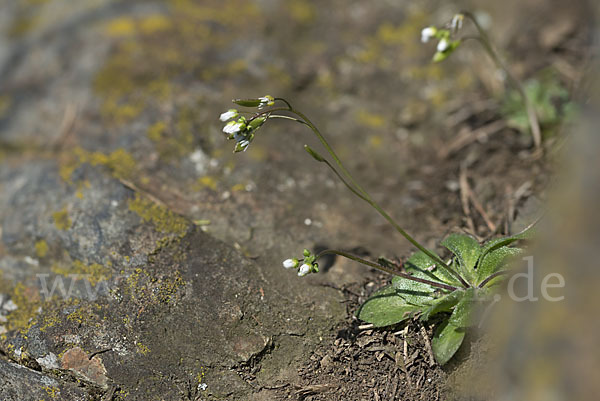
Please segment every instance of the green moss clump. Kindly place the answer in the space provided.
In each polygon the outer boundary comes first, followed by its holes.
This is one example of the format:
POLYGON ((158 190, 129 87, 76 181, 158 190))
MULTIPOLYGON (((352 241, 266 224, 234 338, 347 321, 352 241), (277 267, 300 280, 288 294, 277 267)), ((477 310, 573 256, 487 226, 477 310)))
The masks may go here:
POLYGON ((183 236, 187 232, 188 226, 187 220, 180 216, 172 212, 165 207, 157 204, 137 194, 135 198, 129 201, 129 209, 139 215, 143 221, 152 223, 158 231, 163 233, 174 234, 179 236, 183 236))

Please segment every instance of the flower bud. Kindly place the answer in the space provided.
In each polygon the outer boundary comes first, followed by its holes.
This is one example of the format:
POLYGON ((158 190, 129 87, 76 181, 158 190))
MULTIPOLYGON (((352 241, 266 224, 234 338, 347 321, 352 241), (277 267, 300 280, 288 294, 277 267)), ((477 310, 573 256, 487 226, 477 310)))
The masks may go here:
POLYGON ((437 51, 442 53, 446 51, 450 46, 450 42, 446 38, 442 38, 439 42, 437 46, 437 51))
POLYGON ((306 257, 310 256, 311 254, 311 253, 308 249, 304 249, 303 251, 303 255, 306 257))
POLYGON ((220 117, 220 121, 226 122, 225 121, 229 120, 238 116, 238 111, 235 109, 229 109, 228 111, 221 114, 220 117))
POLYGON ((250 129, 250 130, 254 130, 260 127, 267 119, 267 117, 265 116, 260 116, 262 117, 258 117, 251 120, 248 125, 250 129))
POLYGON ((438 30, 434 27, 432 26, 424 28, 421 32, 421 42, 423 43, 427 43, 430 39, 436 35, 437 31, 438 30))
POLYGON ((324 162, 325 160, 324 158, 311 148, 307 145, 304 145, 304 149, 316 160, 320 162, 324 162))
POLYGON ((298 260, 294 258, 295 259, 287 259, 284 261, 283 262, 283 267, 287 269, 291 268, 295 268, 298 266, 299 262, 298 260))
POLYGON ((298 271, 298 276, 302 277, 310 273, 311 269, 311 266, 307 264, 302 264, 304 265, 301 265, 298 271))

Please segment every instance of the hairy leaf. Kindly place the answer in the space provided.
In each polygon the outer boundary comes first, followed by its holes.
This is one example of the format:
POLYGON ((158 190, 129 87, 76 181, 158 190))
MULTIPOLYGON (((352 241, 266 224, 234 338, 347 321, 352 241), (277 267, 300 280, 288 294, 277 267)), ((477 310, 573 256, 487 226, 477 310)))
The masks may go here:
POLYGON ((522 254, 523 250, 519 248, 503 246, 487 253, 481 260, 477 269, 477 285, 478 285, 491 275, 501 270, 509 259, 522 254))
POLYGON ((454 310, 449 320, 449 324, 450 324, 456 327, 462 327, 460 328, 468 327, 472 325, 472 317, 474 313, 476 299, 475 298, 475 288, 470 288, 463 292, 464 294, 454 308, 454 310))
POLYGON ((507 246, 519 240, 524 239, 528 239, 532 237, 535 233, 533 225, 529 227, 517 234, 510 236, 498 238, 490 240, 483 245, 479 261, 480 264, 484 257, 490 252, 494 250, 502 247, 507 246))
POLYGON ((475 277, 475 266, 481 253, 481 249, 477 240, 470 236, 463 234, 452 234, 444 239, 441 244, 451 251, 457 258, 459 262, 459 272, 463 278, 472 283, 475 277))
POLYGON ((424 283, 417 282, 396 276, 392 280, 392 285, 398 295, 408 303, 413 305, 422 306, 428 306, 435 298, 435 294, 436 288, 424 283))
POLYGON ((449 361, 459 348, 464 339, 465 333, 464 329, 455 326, 451 324, 446 320, 437 327, 434 333, 432 341, 432 348, 436 361, 441 365, 443 365, 449 361))
POLYGON ((404 264, 405 270, 411 273, 417 277, 435 281, 455 286, 460 286, 460 282, 446 270, 442 267, 438 267, 436 263, 428 256, 420 251, 413 254, 404 264))
POLYGON ((357 317, 364 321, 372 324, 377 327, 387 326, 398 323, 408 318, 420 308, 408 304, 399 296, 394 288, 390 285, 382 288, 375 292, 360 308, 357 313, 357 317))
POLYGON ((425 321, 429 320, 429 318, 438 313, 450 311, 461 299, 465 293, 463 290, 458 290, 435 300, 431 305, 431 306, 423 310, 423 314, 421 316, 421 320, 425 321))

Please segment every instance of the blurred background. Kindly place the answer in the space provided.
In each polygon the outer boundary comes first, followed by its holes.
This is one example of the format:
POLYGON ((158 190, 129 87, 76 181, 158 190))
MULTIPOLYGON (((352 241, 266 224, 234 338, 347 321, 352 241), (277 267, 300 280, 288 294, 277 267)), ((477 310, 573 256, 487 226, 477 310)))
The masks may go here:
MULTIPOLYGON (((173 221, 214 238, 261 268, 261 292, 276 284, 292 305, 302 305, 333 324, 320 329, 310 326, 307 337, 325 339, 325 349, 341 338, 337 330, 350 324, 352 310, 342 310, 351 290, 359 298, 386 280, 359 265, 340 260, 300 283, 280 268, 281 259, 299 255, 303 248, 333 247, 375 257, 406 258, 413 249, 382 220, 301 149, 304 143, 320 150, 318 142, 304 126, 274 120, 260 130, 247 152, 234 155, 217 116, 232 106, 231 99, 270 95, 287 98, 322 130, 346 165, 381 205, 418 239, 433 249, 448 232, 466 230, 481 239, 516 231, 549 205, 549 222, 536 253, 536 289, 547 272, 561 272, 566 281, 564 302, 502 303, 495 318, 496 347, 478 340, 450 369, 426 371, 424 390, 408 389, 402 399, 596 400, 600 358, 595 341, 599 332, 594 313, 598 272, 593 253, 597 240, 597 75, 597 7, 593 1, 509 0, 501 2, 455 1, 173 0, 156 1, 80 0, 1 0, 0 5, 0 293, 5 301, 16 299, 21 286, 26 295, 19 310, 31 309, 19 324, 2 315, 0 355, 17 363, 24 359, 13 350, 35 346, 25 338, 32 327, 48 348, 30 360, 69 349, 64 340, 48 339, 41 329, 49 311, 37 312, 35 273, 128 275, 148 264, 164 238, 187 238, 173 221), (420 43, 420 32, 425 26, 446 24, 460 9, 472 11, 488 31, 500 54, 536 99, 544 134, 544 154, 534 151, 532 139, 522 123, 522 109, 504 78, 475 42, 467 42, 443 63, 431 63, 436 43, 420 43)), ((284 376, 268 372, 269 360, 263 361, 263 377, 251 369, 235 394, 217 388, 214 393, 190 392, 189 399, 228 397, 232 399, 337 399, 327 375, 346 365, 341 358, 330 371, 320 363, 320 381, 297 373, 302 367, 311 373, 311 344, 284 376)), ((335 379, 336 391, 349 399, 397 399, 387 379, 357 375, 356 384, 348 376, 335 379)), ((88 377, 106 399, 121 399, 118 390, 140 396, 134 384, 120 384, 105 356, 108 384, 88 377)), ((173 252, 185 253, 195 245, 184 240, 173 252)), ((93 351, 92 340, 81 333, 84 351, 93 351)), ((266 298, 277 312, 279 297, 266 298)), ((171 373, 167 367, 160 371, 165 382, 171 373)), ((264 329, 274 350, 271 328, 264 329)), ((67 329, 57 324, 55 338, 67 329)), ((472 25, 465 24, 465 34, 474 33, 472 25)), ((182 385, 168 391, 179 395, 182 385)), ((225 262, 214 269, 229 269, 225 262)))

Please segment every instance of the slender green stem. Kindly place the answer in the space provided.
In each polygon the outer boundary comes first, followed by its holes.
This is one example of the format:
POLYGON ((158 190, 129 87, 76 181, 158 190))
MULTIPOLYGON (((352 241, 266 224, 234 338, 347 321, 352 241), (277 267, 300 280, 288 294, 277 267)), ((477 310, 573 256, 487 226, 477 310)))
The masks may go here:
POLYGON ((507 270, 501 270, 503 271, 499 271, 489 276, 479 284, 478 288, 482 288, 489 282, 493 279, 501 275, 509 274, 511 272, 507 270))
POLYGON ((335 254, 357 262, 377 269, 384 272, 409 280, 425 284, 446 290, 453 291, 457 290, 457 288, 449 285, 429 280, 416 277, 409 274, 403 273, 364 259, 346 252, 330 249, 321 252, 315 257, 315 261, 327 254, 335 254))
POLYGON ((289 111, 289 109, 281 107, 277 107, 279 108, 274 108, 258 112, 250 119, 250 121, 263 115, 268 114, 279 111, 289 111))
POLYGON ((289 102, 286 99, 277 97, 273 99, 275 100, 273 101, 280 101, 284 102, 288 107, 288 110, 293 110, 293 108, 289 102))
POLYGON ((498 54, 493 47, 488 35, 479 23, 473 14, 469 12, 460 12, 466 17, 470 19, 475 26, 479 34, 479 37, 468 37, 463 39, 475 39, 481 44, 495 64, 499 68, 505 72, 508 79, 511 84, 519 93, 522 98, 525 105, 532 134, 536 148, 540 149, 541 143, 541 132, 536 112, 521 82, 517 79, 514 76, 508 68, 500 58, 498 54))
POLYGON ((370 197, 366 191, 355 181, 353 177, 343 165, 340 159, 316 126, 310 120, 307 116, 295 109, 289 110, 303 119, 315 134, 339 167, 342 172, 349 180, 356 189, 356 190, 364 195, 364 197, 370 199, 370 197))
MULTIPOLYGON (((453 269, 441 260, 441 258, 425 248, 404 230, 400 226, 390 215, 386 213, 356 181, 353 177, 343 165, 340 159, 323 136, 315 125, 302 113, 292 108, 290 112, 294 113, 306 122, 338 165, 343 174, 347 177, 356 191, 363 196, 359 196, 368 203, 398 231, 403 236, 418 249, 424 253, 437 264, 446 270, 461 282, 465 288, 469 287, 468 283, 453 269)), ((349 188, 351 186, 344 182, 349 188)))
POLYGON ((369 199, 364 196, 360 193, 348 183, 344 177, 332 166, 330 162, 324 159, 322 162, 326 164, 336 175, 342 182, 345 186, 357 196, 367 202, 369 202, 369 199))
POLYGON ((288 116, 277 114, 273 114, 275 115, 269 115, 268 119, 274 118, 278 118, 290 120, 306 125, 306 124, 304 121, 288 116))

